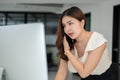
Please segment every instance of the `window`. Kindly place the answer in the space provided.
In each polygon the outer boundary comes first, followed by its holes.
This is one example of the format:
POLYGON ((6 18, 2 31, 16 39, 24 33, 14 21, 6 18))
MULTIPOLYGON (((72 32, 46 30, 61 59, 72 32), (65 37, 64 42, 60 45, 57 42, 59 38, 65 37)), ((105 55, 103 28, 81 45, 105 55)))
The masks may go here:
POLYGON ((24 23, 24 14, 22 13, 8 13, 7 16, 7 25, 20 24, 24 23))
POLYGON ((85 15, 87 23, 86 22, 86 27, 85 27, 87 31, 90 31, 91 19, 91 14, 90 13, 86 13, 85 15))
POLYGON ((2 26, 6 24, 5 21, 6 21, 5 18, 6 20, 5 15, 4 13, 0 13, 0 26, 2 26))
POLYGON ((44 14, 34 13, 28 13, 27 16, 27 23, 40 22, 44 22, 44 14))
POLYGON ((55 14, 54 15, 48 14, 46 16, 46 27, 45 25, 46 34, 56 34, 58 23, 59 15, 55 14))

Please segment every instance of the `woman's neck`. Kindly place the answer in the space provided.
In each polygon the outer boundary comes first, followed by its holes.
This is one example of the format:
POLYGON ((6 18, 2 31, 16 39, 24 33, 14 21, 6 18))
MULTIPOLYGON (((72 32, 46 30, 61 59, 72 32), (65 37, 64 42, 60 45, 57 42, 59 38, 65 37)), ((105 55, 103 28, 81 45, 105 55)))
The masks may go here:
POLYGON ((81 43, 87 40, 85 39, 88 39, 89 33, 90 32, 83 30, 76 40, 77 43, 81 43))

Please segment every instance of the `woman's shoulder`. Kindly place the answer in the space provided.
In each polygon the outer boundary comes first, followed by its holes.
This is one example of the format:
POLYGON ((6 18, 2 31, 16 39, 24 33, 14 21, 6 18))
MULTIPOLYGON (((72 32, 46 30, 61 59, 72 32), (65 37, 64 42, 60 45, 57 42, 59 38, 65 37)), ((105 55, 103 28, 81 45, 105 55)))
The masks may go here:
POLYGON ((104 35, 98 32, 95 32, 94 30, 93 35, 98 36, 102 36, 104 35))
POLYGON ((100 46, 106 42, 107 42, 107 41, 102 34, 97 32, 93 32, 93 33, 88 43, 86 50, 91 50, 95 49, 100 46))
POLYGON ((106 43, 107 40, 104 36, 104 35, 98 32, 93 32, 91 39, 91 41, 97 43, 98 42, 105 41, 106 43))
POLYGON ((102 39, 106 40, 106 39, 103 34, 102 34, 98 32, 93 32, 92 37, 91 35, 91 40, 94 40, 92 41, 97 40, 102 40, 102 39))

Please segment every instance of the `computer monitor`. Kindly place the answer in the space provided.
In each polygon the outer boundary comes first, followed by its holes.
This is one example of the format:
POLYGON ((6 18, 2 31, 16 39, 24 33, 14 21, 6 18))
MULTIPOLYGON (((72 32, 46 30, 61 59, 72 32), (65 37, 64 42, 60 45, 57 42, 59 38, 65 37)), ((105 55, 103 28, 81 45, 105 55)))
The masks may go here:
POLYGON ((2 67, 6 70, 5 71, 6 80, 48 80, 47 60, 46 55, 45 37, 44 26, 42 23, 41 23, 33 23, 29 24, 25 24, 15 25, 4 26, 0 26, 0 67, 2 67))

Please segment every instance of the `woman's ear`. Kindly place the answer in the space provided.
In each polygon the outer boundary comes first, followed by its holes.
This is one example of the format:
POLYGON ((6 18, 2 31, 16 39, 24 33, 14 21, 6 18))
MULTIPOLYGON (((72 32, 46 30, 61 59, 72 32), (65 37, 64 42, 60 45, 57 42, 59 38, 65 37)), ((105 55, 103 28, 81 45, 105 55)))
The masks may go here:
POLYGON ((82 18, 81 23, 81 24, 83 28, 85 24, 85 20, 83 19, 82 18))

